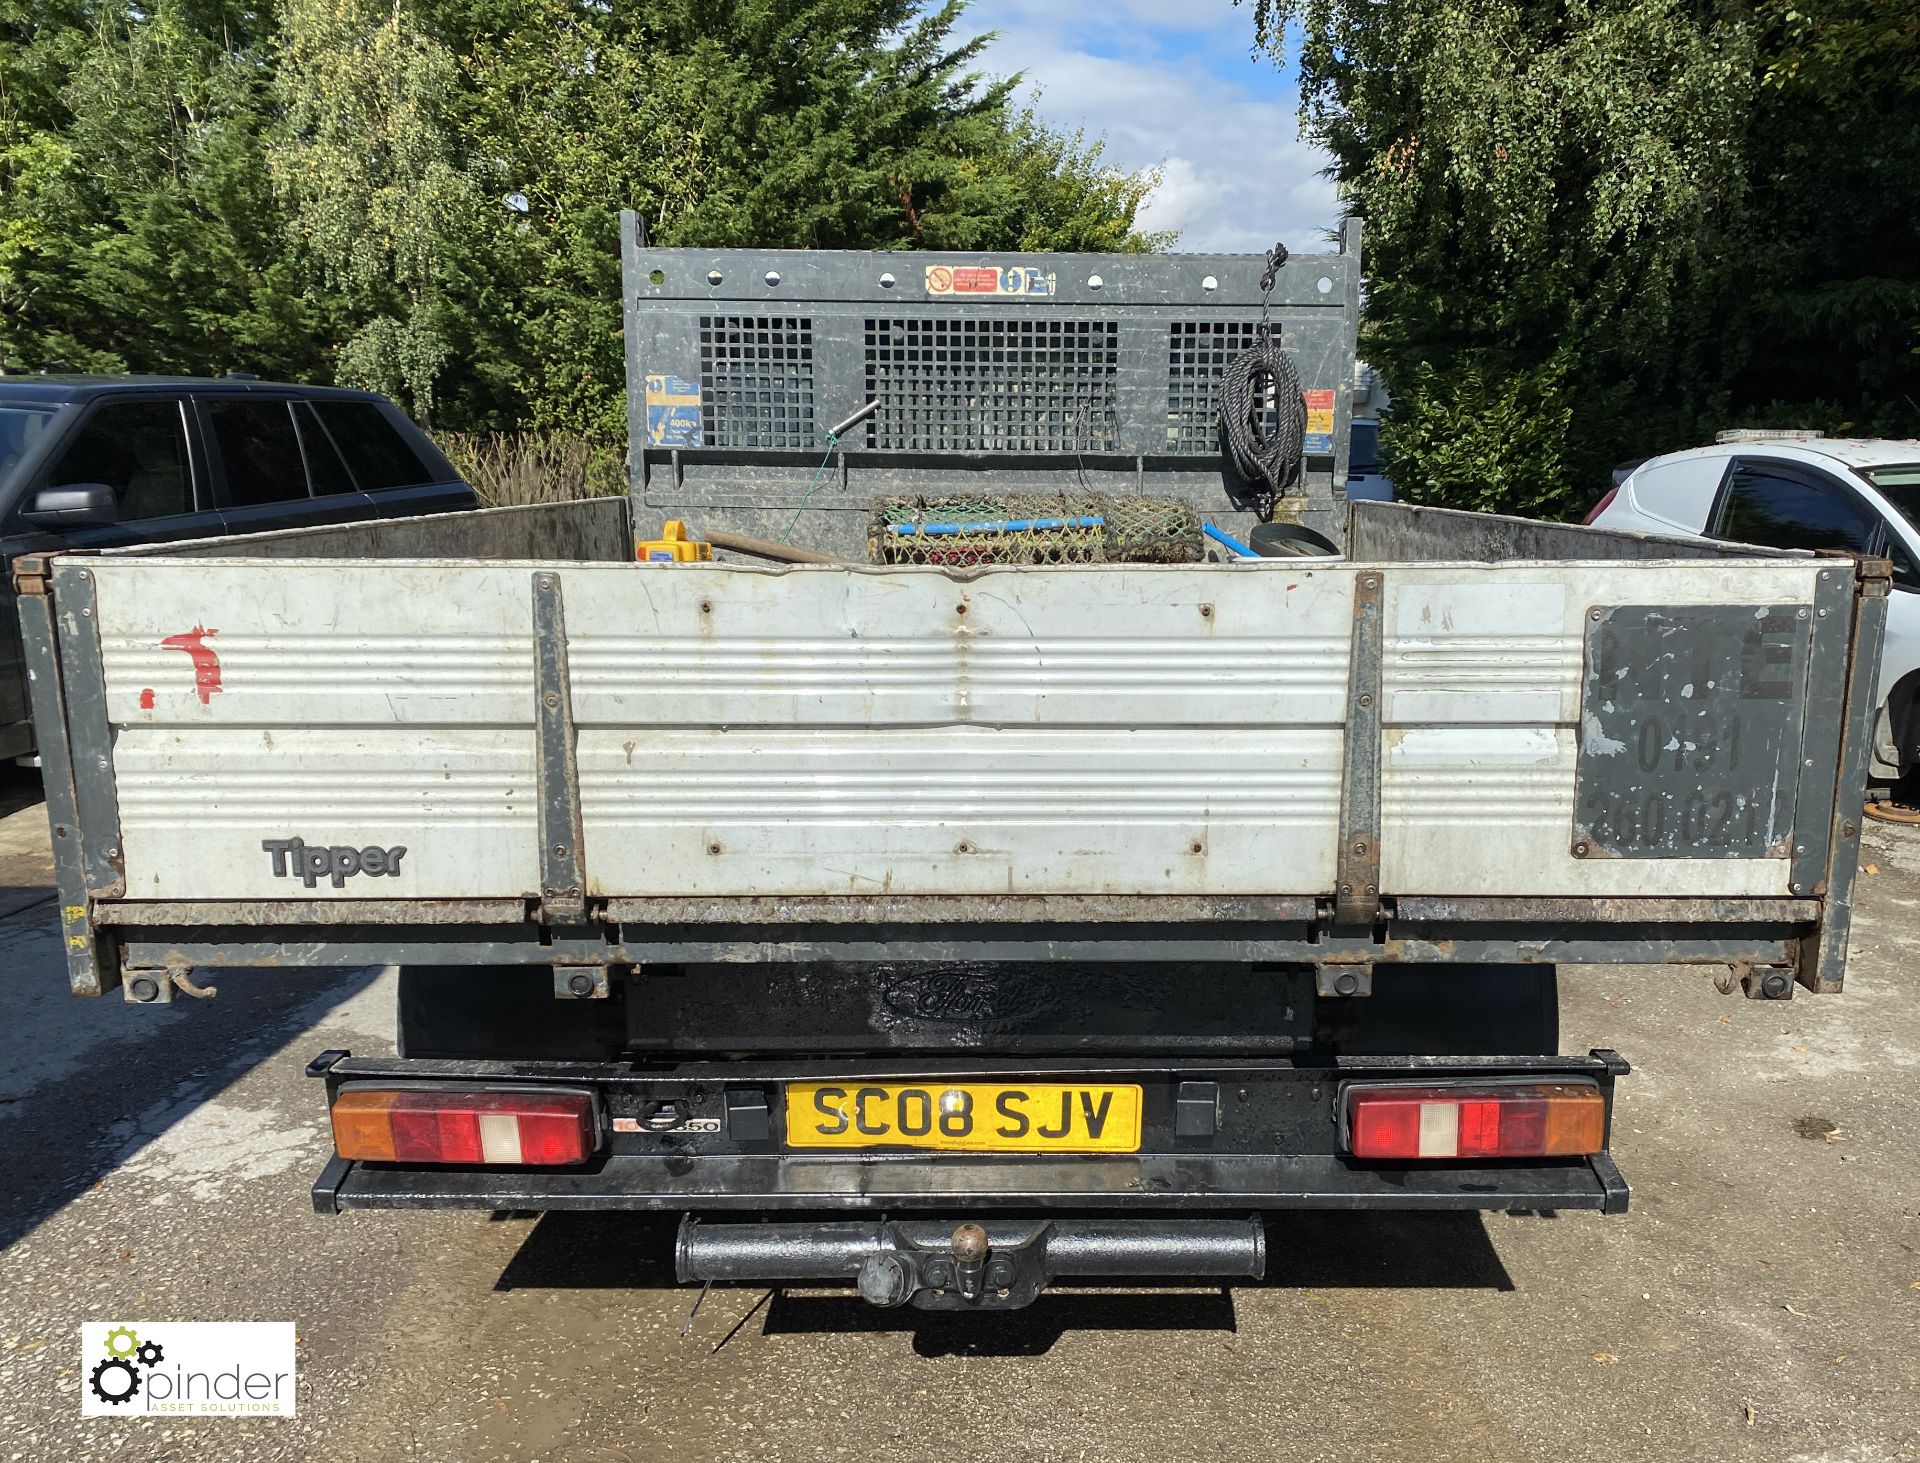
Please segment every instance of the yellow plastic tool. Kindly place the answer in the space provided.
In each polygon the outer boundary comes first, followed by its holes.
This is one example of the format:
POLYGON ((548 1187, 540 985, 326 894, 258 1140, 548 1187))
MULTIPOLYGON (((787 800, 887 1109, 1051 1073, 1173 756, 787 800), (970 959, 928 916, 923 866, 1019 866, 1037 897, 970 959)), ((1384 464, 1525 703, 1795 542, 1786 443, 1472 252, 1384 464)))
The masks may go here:
POLYGON ((636 544, 637 558, 640 562, 692 562, 711 560, 713 548, 709 543, 692 538, 685 523, 680 520, 668 520, 664 523, 661 538, 640 541, 636 544))

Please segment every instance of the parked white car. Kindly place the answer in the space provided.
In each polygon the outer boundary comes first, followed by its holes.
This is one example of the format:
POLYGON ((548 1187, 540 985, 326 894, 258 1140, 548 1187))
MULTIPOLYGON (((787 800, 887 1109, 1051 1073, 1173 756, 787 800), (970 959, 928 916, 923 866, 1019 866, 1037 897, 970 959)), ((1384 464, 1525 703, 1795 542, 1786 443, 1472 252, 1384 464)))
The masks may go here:
POLYGON ((1875 775, 1890 778, 1920 768, 1920 441, 1839 439, 1770 433, 1726 433, 1716 445, 1649 458, 1601 500, 1586 522, 1609 529, 1701 537, 1775 547, 1848 549, 1886 556, 1893 564, 1893 583, 1879 683, 1882 703, 1875 748, 1875 775))

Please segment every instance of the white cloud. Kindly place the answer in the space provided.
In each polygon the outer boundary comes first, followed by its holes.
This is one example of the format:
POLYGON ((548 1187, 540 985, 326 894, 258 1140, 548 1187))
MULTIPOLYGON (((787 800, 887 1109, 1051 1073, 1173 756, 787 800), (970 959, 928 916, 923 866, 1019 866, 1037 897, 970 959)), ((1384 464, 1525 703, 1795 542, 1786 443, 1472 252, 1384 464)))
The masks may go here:
POLYGON ((1278 238, 1296 252, 1321 252, 1340 212, 1333 182, 1321 176, 1328 156, 1298 137, 1296 92, 1266 84, 1272 61, 1250 56, 1252 13, 1225 0, 1191 0, 1171 6, 1152 0, 975 0, 963 18, 974 31, 999 31, 981 59, 994 75, 1021 72, 1038 96, 1038 112, 1051 126, 1105 137, 1108 161, 1127 170, 1159 166, 1163 182, 1141 214, 1143 228, 1180 230, 1179 249, 1200 252, 1262 251, 1278 238))

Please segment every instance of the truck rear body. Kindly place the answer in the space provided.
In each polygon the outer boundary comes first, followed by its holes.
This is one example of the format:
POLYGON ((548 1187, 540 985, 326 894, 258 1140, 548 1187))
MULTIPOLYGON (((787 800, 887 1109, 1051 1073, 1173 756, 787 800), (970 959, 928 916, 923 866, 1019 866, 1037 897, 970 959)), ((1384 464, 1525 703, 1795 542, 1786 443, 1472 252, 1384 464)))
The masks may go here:
POLYGON ((679 1254, 683 1279, 856 1279, 870 1299, 926 1305, 1021 1305, 1053 1275, 1258 1274, 1258 1212, 1286 1207, 1625 1208, 1627 1190, 1605 1147, 1618 1055, 1558 1056, 1551 983, 1560 963, 1676 964, 1772 999, 1841 985, 1885 574, 1875 561, 1741 550, 1331 498, 1320 506, 1345 556, 1182 564, 862 565, 635 564, 626 503, 567 504, 180 549, 58 555, 19 566, 73 989, 164 1002, 195 968, 401 965, 401 1054, 317 1058, 342 1144, 314 1190, 317 1207, 631 1208, 692 1214, 679 1254))

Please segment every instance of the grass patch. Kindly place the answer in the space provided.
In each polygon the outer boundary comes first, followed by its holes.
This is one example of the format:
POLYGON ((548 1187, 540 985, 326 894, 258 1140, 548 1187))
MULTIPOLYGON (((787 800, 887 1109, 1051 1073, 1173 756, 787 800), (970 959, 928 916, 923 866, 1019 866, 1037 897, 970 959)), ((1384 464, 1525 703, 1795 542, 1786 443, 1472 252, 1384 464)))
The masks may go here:
POLYGON ((487 507, 570 501, 589 497, 621 495, 628 490, 622 449, 576 434, 531 431, 518 433, 436 433, 436 442, 487 507))

